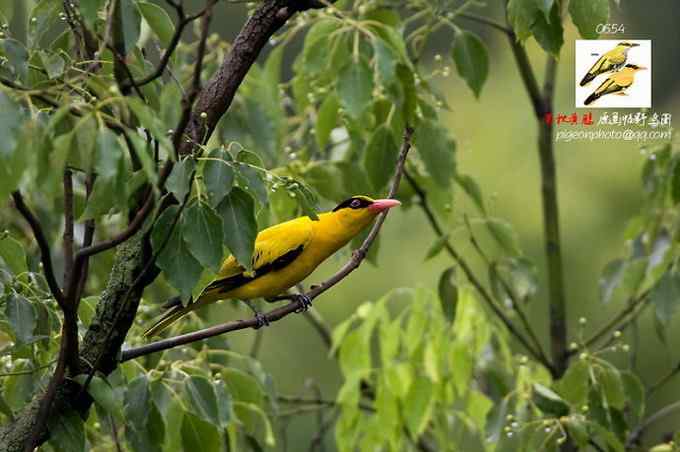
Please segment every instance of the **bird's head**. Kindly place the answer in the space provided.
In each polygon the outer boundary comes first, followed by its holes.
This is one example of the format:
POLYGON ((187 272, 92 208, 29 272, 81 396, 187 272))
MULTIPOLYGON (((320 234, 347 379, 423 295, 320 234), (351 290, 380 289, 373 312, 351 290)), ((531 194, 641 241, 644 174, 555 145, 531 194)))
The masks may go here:
POLYGON ((368 225, 379 213, 401 204, 398 200, 392 199, 373 199, 369 197, 360 195, 356 195, 340 203, 333 209, 332 214, 335 217, 343 224, 349 228, 354 230, 359 231, 368 225))

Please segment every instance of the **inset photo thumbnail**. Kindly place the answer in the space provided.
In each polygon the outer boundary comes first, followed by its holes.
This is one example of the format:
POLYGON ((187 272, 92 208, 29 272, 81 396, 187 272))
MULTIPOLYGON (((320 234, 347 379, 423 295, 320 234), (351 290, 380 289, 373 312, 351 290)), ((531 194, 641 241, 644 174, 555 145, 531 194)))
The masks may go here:
POLYGON ((651 108, 652 74, 652 45, 651 40, 625 40, 575 40, 575 73, 576 77, 575 96, 575 108, 651 108))

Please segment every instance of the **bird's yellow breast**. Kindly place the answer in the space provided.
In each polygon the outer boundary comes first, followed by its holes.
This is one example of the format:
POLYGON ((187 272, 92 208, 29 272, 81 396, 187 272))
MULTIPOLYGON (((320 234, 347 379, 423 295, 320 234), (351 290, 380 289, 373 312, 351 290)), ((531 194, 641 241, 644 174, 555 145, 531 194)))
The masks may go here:
POLYGON ((273 235, 279 236, 293 233, 293 229, 310 228, 309 236, 301 254, 286 266, 278 270, 271 271, 242 286, 220 295, 219 299, 242 299, 267 298, 279 295, 303 280, 313 272, 322 262, 349 242, 356 232, 339 226, 337 218, 331 214, 321 214, 318 221, 313 221, 306 217, 282 224, 261 232, 257 240, 266 240, 273 235))

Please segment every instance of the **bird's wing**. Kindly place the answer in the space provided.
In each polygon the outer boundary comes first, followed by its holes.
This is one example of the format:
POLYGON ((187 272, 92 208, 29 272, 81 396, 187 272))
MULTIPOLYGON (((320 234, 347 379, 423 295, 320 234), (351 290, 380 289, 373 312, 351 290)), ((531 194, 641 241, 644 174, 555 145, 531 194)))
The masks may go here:
POLYGON ((601 96, 621 91, 624 87, 616 83, 615 79, 611 77, 604 82, 599 86, 595 92, 599 96, 601 96))
POLYGON ((223 264, 215 280, 205 287, 198 299, 205 298, 218 293, 224 293, 233 290, 270 272, 284 268, 296 259, 310 242, 312 235, 312 222, 307 216, 276 225, 261 231, 256 239, 252 260, 252 271, 246 271, 236 260, 233 256, 229 256, 223 264))

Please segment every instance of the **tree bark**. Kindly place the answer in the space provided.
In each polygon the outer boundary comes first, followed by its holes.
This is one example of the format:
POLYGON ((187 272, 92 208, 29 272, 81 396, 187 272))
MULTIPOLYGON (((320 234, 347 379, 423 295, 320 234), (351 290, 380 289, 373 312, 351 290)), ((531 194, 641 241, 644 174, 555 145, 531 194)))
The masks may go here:
MULTIPOLYGON (((143 288, 143 284, 138 288, 131 287, 138 277, 150 255, 148 244, 144 244, 143 233, 141 232, 118 247, 116 258, 110 274, 108 283, 99 301, 96 314, 85 336, 82 349, 85 362, 94 363, 101 354, 99 370, 107 375, 117 367, 117 355, 135 316, 143 288), (116 312, 120 312, 116 328, 112 328, 116 312), (105 340, 111 330, 113 330, 108 341, 105 340)), ((39 392, 16 417, 14 421, 0 428, 0 450, 8 452, 23 452, 26 439, 33 434, 40 405, 44 392, 39 392)), ((51 410, 51 416, 57 416, 72 407, 85 416, 90 406, 89 396, 80 394, 80 385, 70 383, 58 388, 51 410)), ((44 442, 47 438, 47 431, 41 433, 44 442)))
MULTIPOLYGON (((108 375, 118 366, 121 346, 134 320, 143 290, 157 275, 159 269, 151 268, 144 277, 140 277, 152 256, 151 247, 144 231, 140 231, 119 245, 107 285, 98 302, 95 316, 85 335, 82 345, 82 368, 86 369, 92 364, 98 371, 108 375)), ((231 52, 205 88, 200 92, 188 122, 187 133, 199 142, 208 137, 229 107, 239 86, 264 46, 275 32, 298 11, 326 6, 314 0, 265 0, 256 10, 235 39, 231 52), (208 115, 208 121, 201 118, 202 111, 208 115)), ((7 452, 23 452, 26 440, 35 434, 36 422, 44 392, 40 391, 16 416, 13 421, 0 427, 0 450, 7 452)), ((79 385, 69 380, 58 388, 50 411, 51 418, 58 416, 74 408, 85 417, 91 405, 90 397, 82 393, 79 385)), ((43 443, 48 437, 48 430, 40 432, 43 443)))

